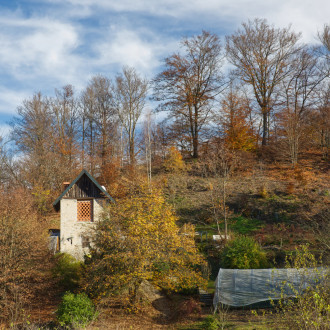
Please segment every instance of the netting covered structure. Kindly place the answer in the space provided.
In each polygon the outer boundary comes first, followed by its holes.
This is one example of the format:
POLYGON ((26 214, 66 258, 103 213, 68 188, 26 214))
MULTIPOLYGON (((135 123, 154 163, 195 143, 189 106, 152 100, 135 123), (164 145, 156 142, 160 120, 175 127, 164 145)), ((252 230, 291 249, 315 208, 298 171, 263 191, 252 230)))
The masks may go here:
POLYGON ((215 284, 215 291, 213 303, 215 309, 218 304, 222 304, 237 307, 247 306, 253 304, 265 301, 273 300, 277 300, 283 297, 294 297, 301 293, 309 287, 314 286, 325 280, 327 276, 328 268, 319 268, 297 269, 292 268, 288 269, 224 269, 220 268, 215 284))

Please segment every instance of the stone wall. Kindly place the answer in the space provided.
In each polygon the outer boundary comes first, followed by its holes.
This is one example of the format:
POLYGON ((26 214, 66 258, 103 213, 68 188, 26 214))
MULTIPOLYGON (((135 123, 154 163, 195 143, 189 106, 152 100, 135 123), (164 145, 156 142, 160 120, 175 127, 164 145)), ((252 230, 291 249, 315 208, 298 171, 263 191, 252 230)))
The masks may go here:
POLYGON ((60 248, 61 252, 69 253, 70 254, 77 259, 82 260, 84 255, 84 254, 88 253, 89 248, 83 248, 82 243, 83 237, 89 237, 91 243, 93 239, 93 231, 95 227, 95 223, 99 220, 102 214, 103 210, 102 203, 105 201, 102 199, 93 199, 93 222, 77 222, 77 199, 62 199, 60 202, 61 227, 60 228, 60 248))

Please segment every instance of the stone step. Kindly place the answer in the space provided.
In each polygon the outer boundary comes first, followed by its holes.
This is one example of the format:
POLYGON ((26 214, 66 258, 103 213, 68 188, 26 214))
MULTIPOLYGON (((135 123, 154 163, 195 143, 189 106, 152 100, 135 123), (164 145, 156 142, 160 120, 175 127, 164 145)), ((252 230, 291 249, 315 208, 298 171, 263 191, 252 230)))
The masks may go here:
POLYGON ((211 294, 204 290, 200 289, 199 290, 199 298, 200 302, 207 306, 212 306, 213 302, 213 294, 211 294))

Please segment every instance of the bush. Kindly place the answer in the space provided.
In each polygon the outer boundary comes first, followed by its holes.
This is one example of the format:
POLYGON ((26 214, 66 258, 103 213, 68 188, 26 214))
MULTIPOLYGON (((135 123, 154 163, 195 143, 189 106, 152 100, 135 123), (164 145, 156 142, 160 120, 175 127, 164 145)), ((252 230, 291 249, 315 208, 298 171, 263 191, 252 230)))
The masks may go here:
POLYGON ((267 268, 268 264, 266 256, 266 253, 262 251, 260 245, 251 238, 246 236, 240 236, 234 240, 229 242, 223 251, 221 255, 221 266, 225 268, 234 269, 254 269, 267 268))
POLYGON ((299 270, 302 280, 299 287, 294 287, 292 284, 284 282, 280 284, 283 288, 280 300, 275 304, 273 303, 276 308, 276 320, 278 324, 285 323, 284 325, 291 329, 330 329, 330 300, 329 275, 325 268, 318 268, 318 261, 312 253, 308 249, 308 245, 303 245, 298 249, 296 248, 295 254, 286 259, 286 268, 290 269, 293 268, 299 270), (293 297, 285 295, 285 287, 289 287, 294 295, 293 297), (305 278, 309 279, 313 273, 313 279, 306 287, 305 278))
POLYGON ((204 257, 199 251, 195 243, 195 230, 193 226, 188 224, 180 229, 177 225, 178 219, 172 208, 165 200, 161 191, 155 187, 151 189, 146 185, 141 185, 138 192, 134 191, 131 195, 117 203, 109 206, 108 211, 104 213, 104 219, 97 224, 97 233, 95 239, 95 249, 91 249, 91 258, 86 270, 84 281, 85 289, 93 299, 100 299, 105 296, 114 295, 118 296, 118 301, 126 305, 128 300, 131 306, 138 303, 137 292, 142 282, 146 280, 169 292, 175 292, 193 288, 206 286, 206 280, 202 277, 201 267, 206 263, 204 257))
POLYGON ((208 315, 204 320, 202 324, 201 325, 202 329, 209 330, 215 330, 220 329, 220 323, 216 317, 212 315, 208 315))
POLYGON ((66 292, 62 299, 62 301, 58 308, 56 312, 58 320, 61 326, 84 327, 97 316, 95 308, 92 302, 85 293, 79 294, 74 294, 70 292, 66 292))
POLYGON ((65 253, 61 253, 56 255, 56 263, 53 269, 53 276, 58 279, 61 287, 65 290, 69 290, 73 291, 78 288, 83 269, 83 263, 77 260, 70 255, 65 253))

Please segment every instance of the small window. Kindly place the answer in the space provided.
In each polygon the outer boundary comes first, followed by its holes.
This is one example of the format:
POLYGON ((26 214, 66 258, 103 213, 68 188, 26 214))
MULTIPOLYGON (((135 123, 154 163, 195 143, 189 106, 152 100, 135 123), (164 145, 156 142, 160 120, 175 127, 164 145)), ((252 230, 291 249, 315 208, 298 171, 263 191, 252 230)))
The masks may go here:
POLYGON ((82 248, 90 248, 90 238, 86 236, 81 236, 82 246, 82 248))
POLYGON ((84 222, 92 222, 93 220, 93 201, 91 200, 85 200, 83 201, 78 201, 77 204, 77 221, 84 222))

